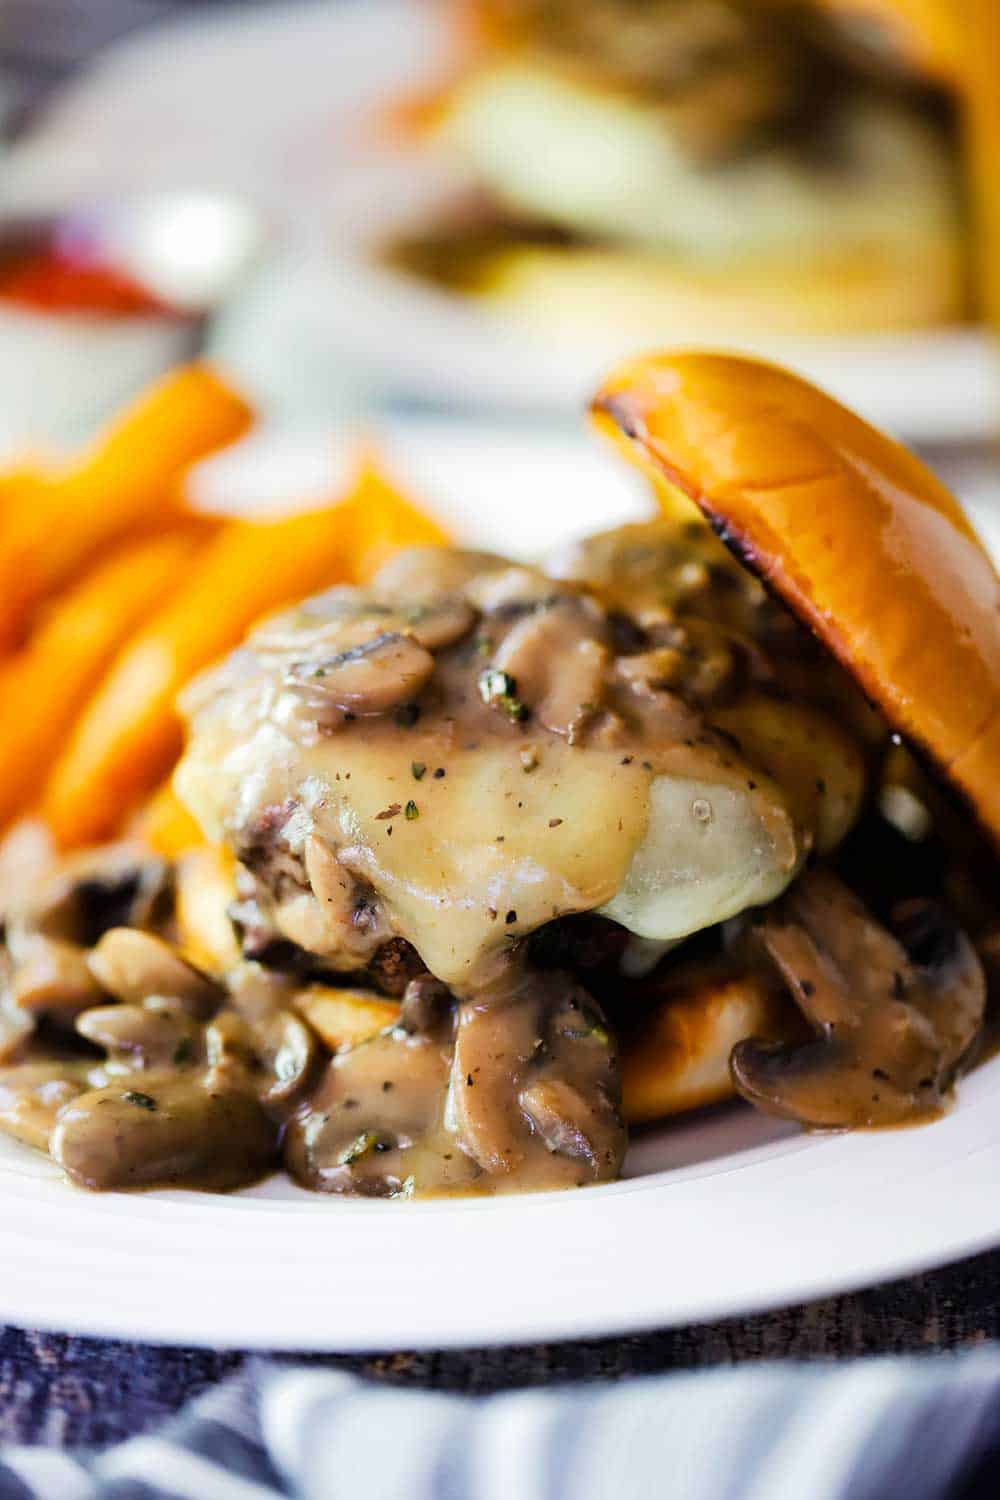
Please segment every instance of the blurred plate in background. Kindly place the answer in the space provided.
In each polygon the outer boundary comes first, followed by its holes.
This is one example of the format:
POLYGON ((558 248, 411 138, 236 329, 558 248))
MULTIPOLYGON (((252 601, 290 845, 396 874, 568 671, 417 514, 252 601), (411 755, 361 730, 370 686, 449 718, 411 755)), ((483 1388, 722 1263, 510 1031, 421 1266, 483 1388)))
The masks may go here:
MULTIPOLYGON (((285 327, 266 385, 292 389, 304 368, 316 387, 328 380, 342 388, 348 364, 367 395, 550 415, 578 408, 607 366, 636 343, 607 331, 563 330, 544 334, 377 265, 372 246, 439 190, 416 162, 387 159, 376 125, 386 102, 441 75, 448 40, 440 11, 424 0, 344 0, 337 5, 268 5, 161 26, 118 46, 51 108, 40 129, 12 153, 0 200, 10 204, 61 201, 141 188, 222 188, 248 195, 286 231, 284 256, 268 277, 266 306, 251 299, 244 328, 227 329, 227 349, 253 351, 275 325, 285 327)), ((790 362, 877 421, 909 438, 947 441, 989 434, 1000 408, 1000 375, 991 342, 975 328, 949 328, 925 334, 751 342, 756 351, 790 362)), ((692 330, 650 324, 647 342, 692 341, 692 330)))

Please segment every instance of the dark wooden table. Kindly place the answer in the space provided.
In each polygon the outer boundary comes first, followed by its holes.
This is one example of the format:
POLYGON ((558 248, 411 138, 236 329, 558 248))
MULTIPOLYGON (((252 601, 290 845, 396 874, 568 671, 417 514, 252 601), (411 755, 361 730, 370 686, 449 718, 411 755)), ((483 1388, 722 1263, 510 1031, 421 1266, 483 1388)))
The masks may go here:
MULTIPOLYGON (((826 1359, 885 1353, 917 1353, 970 1346, 1000 1336, 1000 1250, 937 1272, 767 1315, 612 1339, 502 1348, 423 1353, 396 1351, 363 1358, 331 1355, 310 1361, 352 1371, 388 1383, 476 1394, 567 1381, 625 1378, 636 1375, 776 1358, 826 1359)), ((155 1348, 138 1344, 77 1338, 8 1328, 0 1332, 0 1442, 103 1446, 156 1426, 189 1398, 236 1370, 246 1356, 238 1352, 155 1348)))

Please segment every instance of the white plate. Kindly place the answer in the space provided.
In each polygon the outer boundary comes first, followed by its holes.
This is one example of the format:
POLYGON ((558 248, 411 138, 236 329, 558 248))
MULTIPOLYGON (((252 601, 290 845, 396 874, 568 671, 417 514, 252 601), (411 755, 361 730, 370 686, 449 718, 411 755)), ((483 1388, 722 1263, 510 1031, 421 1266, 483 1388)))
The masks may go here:
MULTIPOLYGON (((629 1151, 623 1183, 569 1193, 497 1200, 382 1203, 313 1197, 280 1178, 228 1199, 176 1192, 95 1196, 67 1187, 48 1160, 7 1143, 0 1152, 0 1321, 139 1339, 262 1348, 352 1350, 451 1346, 589 1336, 747 1313, 899 1276, 1000 1243, 1000 1062, 997 1057, 964 1081, 953 1112, 925 1128, 811 1139, 735 1104, 640 1134, 629 1151)), ((532 553, 572 535, 648 513, 648 503, 632 472, 592 445, 425 425, 393 428, 382 445, 392 468, 469 541, 532 553)), ((264 437, 210 464, 200 476, 203 499, 259 509, 326 496, 350 459, 343 441, 264 437)))
MULTIPOLYGON (((566 337, 532 333, 516 323, 377 267, 370 253, 371 237, 438 189, 412 161, 395 161, 377 146, 380 105, 440 74, 449 43, 439 8, 423 0, 346 0, 338 5, 275 4, 153 28, 121 44, 47 112, 38 132, 9 155, 0 189, 0 203, 24 204, 153 187, 222 188, 246 192, 287 231, 287 254, 248 313, 237 342, 251 364, 267 349, 269 389, 298 389, 304 369, 315 387, 330 379, 343 386, 345 361, 381 392, 455 404, 555 413, 578 409, 611 362, 633 350, 608 333, 566 337), (294 88, 274 87, 274 80, 294 79, 294 88)), ((1000 372, 991 343, 977 330, 948 329, 923 334, 757 343, 757 351, 793 363, 877 422, 914 439, 955 439, 989 434, 1000 412, 1000 372)), ((666 329, 650 336, 669 343, 666 329)))

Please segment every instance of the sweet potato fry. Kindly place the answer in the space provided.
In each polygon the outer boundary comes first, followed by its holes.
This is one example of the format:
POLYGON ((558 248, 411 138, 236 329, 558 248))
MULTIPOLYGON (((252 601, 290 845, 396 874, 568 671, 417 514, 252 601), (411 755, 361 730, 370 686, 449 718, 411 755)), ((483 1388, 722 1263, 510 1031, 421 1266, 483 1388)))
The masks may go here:
POLYGON ((13 526, 19 510, 36 505, 45 495, 50 481, 40 465, 28 462, 0 473, 0 546, 6 528, 13 526))
POLYGON ((166 775, 181 746, 181 723, 174 706, 177 692, 193 675, 239 643, 249 626, 261 615, 346 577, 353 554, 353 512, 347 503, 265 524, 230 522, 205 550, 187 581, 121 653, 81 719, 53 771, 43 798, 43 813, 63 847, 89 843, 113 833, 136 803, 166 775))
POLYGON ((450 539, 438 522, 408 499, 382 472, 370 457, 363 465, 351 503, 356 515, 353 577, 361 583, 368 581, 392 552, 401 546, 422 545, 446 545, 450 539))
POLYGON ((190 523, 158 537, 124 543, 55 603, 27 646, 0 667, 0 715, 4 727, 0 742, 0 827, 8 823, 37 795, 72 726, 120 646, 158 606, 204 539, 206 526, 190 523))
POLYGON ((147 529, 178 504, 179 480, 184 470, 197 460, 241 436, 253 420, 249 406, 207 366, 192 363, 159 382, 123 414, 92 451, 61 476, 55 476, 42 486, 35 504, 13 504, 0 523, 0 647, 17 643, 34 609, 48 592, 71 579, 103 548, 138 529, 147 529))
POLYGON ((333 1052, 344 1051, 370 1039, 398 1020, 400 1009, 399 1004, 366 991, 338 988, 314 983, 297 993, 293 1002, 294 1007, 333 1052))
POLYGON ((175 858, 204 844, 204 836, 198 824, 177 796, 170 780, 159 788, 137 815, 131 831, 153 850, 167 858, 175 858))

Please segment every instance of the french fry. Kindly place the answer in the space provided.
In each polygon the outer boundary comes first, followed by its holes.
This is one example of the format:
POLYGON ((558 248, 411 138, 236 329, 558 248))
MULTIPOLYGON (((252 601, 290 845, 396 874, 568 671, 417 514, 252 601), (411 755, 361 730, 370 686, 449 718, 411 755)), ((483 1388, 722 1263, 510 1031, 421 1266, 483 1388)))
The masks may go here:
POLYGON ((156 791, 147 804, 139 811, 134 824, 134 834, 156 852, 167 858, 175 858, 190 850, 198 849, 205 842, 203 833, 194 818, 177 796, 169 780, 156 791))
POLYGON ((0 720, 4 725, 0 743, 0 827, 5 825, 28 805, 42 788, 47 773, 79 714, 120 646, 157 607, 174 584, 206 534, 204 525, 190 524, 158 537, 123 544, 55 603, 27 646, 0 667, 0 720))
POLYGON ((139 529, 147 529, 179 505, 179 480, 189 465, 239 437, 249 426, 253 416, 248 405, 207 366, 193 363, 169 375, 128 408, 92 451, 65 473, 43 484, 31 503, 13 504, 0 521, 0 648, 17 643, 34 609, 47 594, 72 578, 108 545, 139 529))
POLYGON ((42 502, 50 480, 39 463, 27 462, 0 473, 0 540, 8 524, 13 525, 15 517, 19 511, 42 502))
POLYGON ((225 973, 240 961, 241 953, 228 911, 236 896, 234 877, 235 860, 227 851, 215 845, 204 845, 182 855, 178 862, 176 874, 175 910, 178 940, 185 956, 198 967, 216 975, 225 973))
POLYGON ((182 728, 174 703, 178 691, 193 675, 239 643, 249 626, 260 616, 347 576, 353 552, 353 512, 347 503, 265 524, 230 522, 204 551, 186 582, 121 653, 83 715, 51 775, 43 799, 43 813, 62 847, 91 843, 112 834, 139 800, 164 778, 181 748, 182 728))
POLYGON ((298 992, 293 999, 293 1007, 308 1023, 332 1052, 341 1052, 370 1039, 386 1028, 395 1024, 399 1017, 400 1005, 366 991, 337 988, 315 983, 298 992))
POLYGON ((368 458, 362 467, 351 502, 356 515, 353 577, 359 582, 367 582, 378 570, 386 559, 399 547, 417 545, 446 545, 450 539, 438 522, 408 499, 381 471, 372 459, 368 458))

